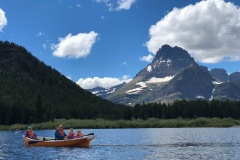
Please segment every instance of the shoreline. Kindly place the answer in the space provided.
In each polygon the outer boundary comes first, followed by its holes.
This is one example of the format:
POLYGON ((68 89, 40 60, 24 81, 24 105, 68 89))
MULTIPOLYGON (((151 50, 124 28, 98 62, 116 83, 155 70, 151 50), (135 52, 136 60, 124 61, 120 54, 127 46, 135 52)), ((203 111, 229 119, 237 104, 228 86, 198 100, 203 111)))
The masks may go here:
POLYGON ((82 120, 76 119, 55 119, 54 122, 46 122, 35 124, 36 123, 26 124, 1 125, 0 126, 0 130, 26 130, 27 126, 31 125, 32 126, 34 130, 56 129, 59 124, 63 125, 65 129, 73 128, 96 129, 103 129, 126 128, 202 128, 206 127, 223 128, 240 128, 240 120, 236 120, 231 118, 208 118, 200 117, 202 118, 188 119, 184 119, 180 118, 176 119, 164 119, 150 118, 146 120, 139 119, 129 120, 114 120, 94 119, 96 120, 86 119, 82 120))

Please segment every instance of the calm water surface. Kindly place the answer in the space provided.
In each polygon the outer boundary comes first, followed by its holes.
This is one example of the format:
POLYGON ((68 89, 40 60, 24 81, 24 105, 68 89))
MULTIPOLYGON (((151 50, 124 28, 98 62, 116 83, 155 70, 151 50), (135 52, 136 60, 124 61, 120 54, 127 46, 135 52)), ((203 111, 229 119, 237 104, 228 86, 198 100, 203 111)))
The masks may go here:
MULTIPOLYGON (((0 131, 0 159, 64 159, 99 160, 153 160, 160 159, 167 160, 188 159, 195 160, 199 159, 228 160, 240 160, 240 128, 169 128, 162 128, 160 129, 86 129, 82 130, 85 134, 93 132, 96 136, 91 143, 90 148, 66 148, 62 147, 58 148, 50 147, 27 147, 23 145, 22 136, 23 133, 16 133, 9 131, 0 131)), ((42 136, 54 136, 54 130, 36 130, 35 133, 42 136)))

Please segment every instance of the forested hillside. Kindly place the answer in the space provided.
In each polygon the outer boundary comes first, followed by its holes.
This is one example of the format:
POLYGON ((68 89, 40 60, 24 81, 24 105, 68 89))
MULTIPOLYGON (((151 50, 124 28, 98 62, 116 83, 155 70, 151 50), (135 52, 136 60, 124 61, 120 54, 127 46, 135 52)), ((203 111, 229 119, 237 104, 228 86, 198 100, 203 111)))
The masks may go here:
POLYGON ((7 42, 0 42, 0 124, 28 123, 48 121, 57 118, 67 118, 90 119, 100 118, 109 119, 124 119, 124 112, 128 107, 121 105, 116 105, 111 102, 102 99, 83 89, 51 67, 46 65, 34 57, 24 48, 13 43, 7 42))
POLYGON ((51 121, 62 118, 68 119, 72 118, 77 119, 91 119, 102 118, 108 120, 123 119, 127 120, 134 119, 140 119, 157 118, 161 119, 184 118, 211 117, 225 118, 230 117, 236 119, 240 119, 240 101, 230 101, 226 99, 224 101, 216 100, 211 101, 202 99, 192 100, 177 100, 170 104, 159 103, 137 104, 133 107, 115 104, 107 100, 104 100, 83 89, 51 67, 46 65, 34 57, 24 48, 13 43, 7 42, 0 42, 0 124, 6 125, 18 123, 22 123, 26 124, 31 123, 37 123, 47 121, 51 121))

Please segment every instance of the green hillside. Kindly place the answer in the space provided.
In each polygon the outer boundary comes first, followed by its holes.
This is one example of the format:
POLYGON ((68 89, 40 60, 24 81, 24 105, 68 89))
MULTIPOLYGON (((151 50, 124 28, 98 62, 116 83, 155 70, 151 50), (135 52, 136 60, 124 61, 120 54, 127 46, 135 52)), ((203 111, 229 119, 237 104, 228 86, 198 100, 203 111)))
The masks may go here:
POLYGON ((117 105, 109 101, 102 99, 83 89, 51 67, 46 65, 30 54, 25 48, 9 42, 0 42, 0 124, 29 123, 35 122, 35 123, 52 120, 55 118, 61 118, 92 119, 98 118, 111 119, 117 119, 128 118, 123 113, 127 113, 128 107, 121 105, 117 105))

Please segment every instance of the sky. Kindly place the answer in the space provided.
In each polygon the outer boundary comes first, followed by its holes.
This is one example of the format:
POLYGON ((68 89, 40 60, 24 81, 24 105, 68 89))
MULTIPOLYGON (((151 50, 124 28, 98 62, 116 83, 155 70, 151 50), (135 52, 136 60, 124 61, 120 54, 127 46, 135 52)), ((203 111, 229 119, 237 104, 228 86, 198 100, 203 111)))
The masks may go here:
POLYGON ((173 47, 178 46, 188 51, 197 63, 206 66, 210 69, 217 68, 225 68, 229 74, 240 70, 240 0, 130 0, 19 0, 0 0, 0 41, 6 41, 13 42, 24 47, 41 61, 57 70, 62 74, 85 89, 89 89, 99 86, 106 88, 125 82, 129 82, 137 73, 148 65, 154 58, 158 50, 162 45, 167 44, 173 47))

